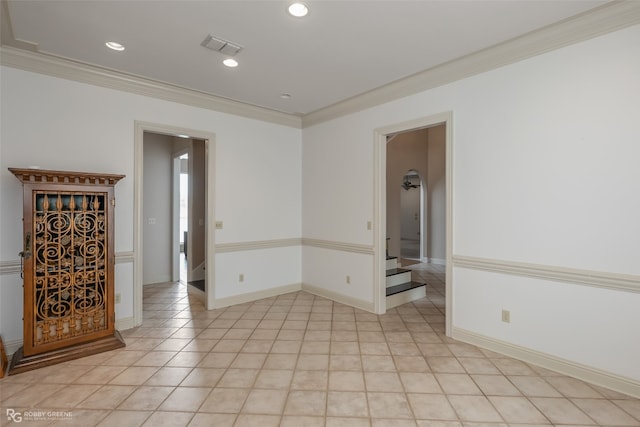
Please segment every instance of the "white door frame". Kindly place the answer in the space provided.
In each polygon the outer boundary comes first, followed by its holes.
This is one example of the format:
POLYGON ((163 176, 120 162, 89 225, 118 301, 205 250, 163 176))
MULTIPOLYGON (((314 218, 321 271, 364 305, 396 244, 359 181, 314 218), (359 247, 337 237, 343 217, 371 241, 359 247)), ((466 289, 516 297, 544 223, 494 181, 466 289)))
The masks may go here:
POLYGON ((447 336, 451 336, 453 315, 452 268, 453 240, 453 140, 452 136, 453 126, 453 113, 450 111, 410 121, 385 126, 374 130, 374 256, 374 309, 377 314, 384 314, 386 310, 386 280, 385 269, 386 225, 386 158, 387 136, 403 132, 432 127, 445 124, 446 164, 446 287, 446 309, 445 332, 447 336))
POLYGON ((196 139, 201 139, 205 141, 205 161, 206 177, 205 204, 206 208, 205 231, 205 303, 207 309, 213 308, 215 300, 215 276, 214 271, 215 249, 215 227, 209 227, 209 223, 213 224, 215 217, 214 213, 215 141, 215 134, 205 131, 176 127, 167 125, 135 121, 134 126, 134 266, 133 294, 134 298, 133 310, 134 326, 142 325, 143 318, 143 188, 144 132, 149 132, 174 136, 187 135, 196 139))

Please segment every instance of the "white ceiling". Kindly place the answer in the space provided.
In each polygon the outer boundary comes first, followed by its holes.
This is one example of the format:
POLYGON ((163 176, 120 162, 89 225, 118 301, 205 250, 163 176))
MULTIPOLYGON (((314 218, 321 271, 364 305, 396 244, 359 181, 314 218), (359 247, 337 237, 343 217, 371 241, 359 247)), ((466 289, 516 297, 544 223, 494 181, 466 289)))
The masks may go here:
POLYGON ((121 0, 82 0, 62 1, 12 0, 7 3, 14 39, 34 44, 40 52, 124 72, 287 113, 307 114, 441 64, 472 53, 581 13, 605 3, 601 0, 501 0, 345 1, 313 0, 305 1, 311 11, 306 18, 293 18, 286 13, 289 1, 121 0), (242 45, 244 49, 235 57, 241 64, 233 70, 222 65, 223 55, 200 46, 208 34, 242 45), (118 41, 127 47, 124 52, 111 51, 104 46, 105 41, 118 41), (281 93, 291 94, 291 99, 281 99, 281 93))

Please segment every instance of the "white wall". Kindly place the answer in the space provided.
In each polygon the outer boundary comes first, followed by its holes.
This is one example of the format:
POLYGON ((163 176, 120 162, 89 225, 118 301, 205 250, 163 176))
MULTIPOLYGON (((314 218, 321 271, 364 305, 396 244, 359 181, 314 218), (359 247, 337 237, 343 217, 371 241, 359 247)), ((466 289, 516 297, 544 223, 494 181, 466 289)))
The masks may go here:
POLYGON ((425 252, 431 262, 444 264, 446 260, 446 153, 445 135, 446 128, 443 124, 428 129, 428 149, 427 186, 427 240, 423 243, 427 246, 425 252))
MULTIPOLYGON (((15 266, 20 263, 17 254, 21 247, 21 185, 6 168, 37 165, 43 168, 127 174, 116 186, 115 249, 122 262, 116 263, 116 292, 122 293, 122 303, 115 306, 117 320, 131 319, 133 315, 133 257, 134 121, 141 121, 214 133, 216 137, 215 176, 208 184, 215 187, 215 218, 209 219, 211 225, 216 219, 224 221, 224 228, 215 232, 216 244, 298 238, 301 234, 301 130, 284 126, 65 80, 6 67, 1 68, 0 184, 1 195, 0 218, 0 263, 13 266, 0 275, 0 331, 6 344, 19 342, 22 337, 21 307, 22 303, 21 280, 15 266)), ((254 283, 257 288, 300 282, 300 274, 289 268, 297 262, 281 255, 281 248, 262 250, 262 259, 273 264, 269 281, 254 283)), ((249 261, 249 251, 239 251, 223 255, 235 264, 242 264, 246 277, 259 277, 261 270, 249 261)), ((225 295, 243 294, 247 289, 221 279, 225 295)), ((216 277, 229 277, 227 262, 216 262, 216 277)), ((294 252, 300 254, 299 246, 294 252)))
MULTIPOLYGON (((640 26, 635 26, 389 103, 307 128, 303 135, 303 236, 354 243, 372 244, 372 237, 362 226, 372 215, 372 183, 375 129, 453 110, 453 255, 561 267, 640 276, 640 177, 637 120, 640 115, 640 62, 640 26)), ((475 269, 454 267, 453 288, 453 327, 481 336, 502 340, 556 357, 639 381, 640 348, 637 327, 640 323, 640 293, 598 288, 499 273, 491 275, 475 269), (501 308, 511 309, 512 322, 505 327, 500 315, 501 308)), ((304 255, 302 279, 321 267, 327 270, 341 267, 334 257, 317 253, 304 255)), ((370 283, 357 283, 353 288, 364 300, 371 301, 370 283)), ((330 290, 336 286, 330 277, 314 284, 330 290)), ((372 265, 373 260, 361 263, 364 270, 372 265)))

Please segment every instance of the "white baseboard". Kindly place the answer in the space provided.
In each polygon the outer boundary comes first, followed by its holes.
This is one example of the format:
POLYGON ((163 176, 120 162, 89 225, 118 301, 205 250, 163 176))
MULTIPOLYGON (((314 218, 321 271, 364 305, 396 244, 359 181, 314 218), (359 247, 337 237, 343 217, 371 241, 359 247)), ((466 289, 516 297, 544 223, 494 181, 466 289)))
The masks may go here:
POLYGON ((374 303, 341 294, 308 284, 302 283, 302 290, 310 293, 319 296, 332 300, 332 301, 344 304, 370 312, 375 312, 374 307, 374 303))
POLYGON ((452 338, 502 354, 572 377, 635 397, 640 399, 640 381, 618 375, 544 353, 478 334, 461 328, 452 327, 452 338))
POLYGON ((432 264, 441 265, 446 265, 446 259, 433 258, 429 258, 425 261, 432 264))
POLYGON ((205 292, 199 289, 194 286, 187 286, 188 295, 193 296, 199 300, 206 306, 206 296, 205 292))
POLYGON ((237 304, 241 304, 267 298, 281 295, 301 290, 302 287, 300 283, 296 283, 267 289, 259 291, 236 295, 228 297, 215 299, 214 304, 214 308, 222 308, 237 304))
POLYGON ((8 341, 4 342, 5 350, 8 359, 10 362, 13 355, 19 348, 23 346, 23 341, 21 340, 15 340, 11 341, 8 341))

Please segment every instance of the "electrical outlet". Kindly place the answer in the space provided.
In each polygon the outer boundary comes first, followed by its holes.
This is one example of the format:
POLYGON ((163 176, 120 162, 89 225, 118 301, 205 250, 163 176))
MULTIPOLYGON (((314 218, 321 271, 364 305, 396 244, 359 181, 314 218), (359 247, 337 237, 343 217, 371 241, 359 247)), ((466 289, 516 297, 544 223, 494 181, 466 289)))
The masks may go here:
POLYGON ((372 221, 367 221, 367 230, 371 230, 372 228, 372 221))
POLYGON ((346 278, 346 283, 349 284, 351 283, 351 279, 349 275, 347 275, 346 278))
POLYGON ((244 274, 239 274, 239 282, 243 282, 244 280, 244 274))
POLYGON ((116 293, 115 296, 115 303, 117 304, 121 303, 121 295, 120 293, 116 293))
POLYGON ((216 221, 215 224, 215 228, 218 229, 223 229, 223 221, 216 221))
POLYGON ((502 321, 506 323, 510 323, 510 311, 502 309, 502 321))

